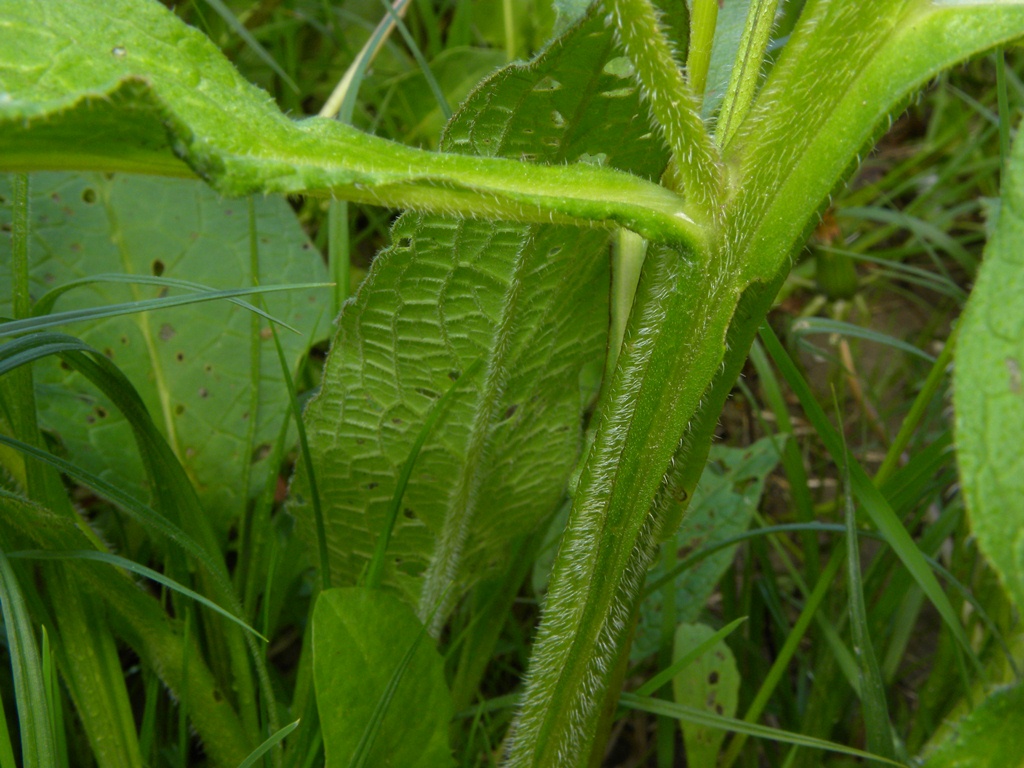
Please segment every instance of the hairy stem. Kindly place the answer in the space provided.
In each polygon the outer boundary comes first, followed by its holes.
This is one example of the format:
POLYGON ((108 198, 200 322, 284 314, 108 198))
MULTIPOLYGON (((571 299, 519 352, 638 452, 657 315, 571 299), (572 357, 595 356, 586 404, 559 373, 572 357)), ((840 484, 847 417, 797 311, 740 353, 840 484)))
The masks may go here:
POLYGON ((698 100, 684 79, 669 43, 662 30, 657 11, 648 0, 604 0, 625 53, 634 65, 636 77, 650 106, 653 117, 663 132, 671 153, 673 174, 666 180, 674 186, 676 180, 696 216, 709 220, 716 218, 722 191, 722 173, 717 150, 701 120, 698 100))
POLYGON ((694 0, 691 21, 690 43, 687 58, 687 69, 690 86, 699 99, 703 97, 709 69, 719 8, 719 0, 694 0))
POLYGON ((724 354, 724 339, 739 294, 715 267, 725 260, 714 260, 707 270, 674 249, 659 245, 647 256, 630 326, 593 447, 585 465, 568 524, 556 561, 529 677, 524 705, 517 720, 508 766, 583 765, 600 717, 600 704, 608 692, 624 624, 634 593, 642 584, 633 571, 639 554, 647 550, 643 531, 653 531, 648 513, 677 446, 724 354))
POLYGON ((725 147, 750 109, 760 74, 779 0, 757 0, 751 4, 739 48, 738 57, 730 76, 730 80, 718 120, 715 138, 718 146, 725 147))

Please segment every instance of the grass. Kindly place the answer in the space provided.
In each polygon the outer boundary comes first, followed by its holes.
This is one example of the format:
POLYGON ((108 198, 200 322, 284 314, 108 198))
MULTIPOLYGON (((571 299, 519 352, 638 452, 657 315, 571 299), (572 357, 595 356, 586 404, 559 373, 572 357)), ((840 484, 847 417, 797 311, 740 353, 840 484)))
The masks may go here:
MULTIPOLYGON (((720 763, 725 767, 852 765, 852 757, 822 752, 817 738, 904 761, 919 750, 1013 642, 1008 604, 969 538, 950 445, 947 369, 955 340, 954 327, 979 261, 989 214, 986 200, 998 195, 1000 147, 1006 153, 1005 116, 1024 96, 1015 60, 1007 67, 1002 100, 991 57, 944 76, 912 106, 834 202, 789 282, 729 407, 718 430, 721 443, 746 447, 762 437, 778 438, 779 468, 770 476, 755 519, 761 533, 743 538, 700 618, 715 628, 732 628, 727 640, 740 671, 739 710, 720 763), (907 573, 908 566, 934 574, 936 611, 907 573), (773 738, 756 724, 805 738, 773 738), (889 544, 863 534, 870 522, 889 544)), ((207 563, 206 580, 190 578, 194 566, 130 520, 115 520, 111 504, 133 505, 80 476, 64 474, 101 537, 135 561, 162 570, 168 588, 150 596, 192 625, 216 675, 239 681, 240 732, 273 733, 260 750, 285 740, 288 766, 323 764, 308 659, 308 617, 317 588, 277 492, 295 459, 286 415, 269 454, 276 471, 225 534, 181 539, 207 563), (244 622, 269 638, 269 644, 245 645, 176 592, 178 581, 202 584, 232 622, 244 622)), ((347 115, 355 125, 404 142, 435 147, 447 102, 456 104, 476 77, 504 59, 534 51, 553 17, 527 11, 527 3, 411 2, 401 30, 383 43, 347 115)), ((364 46, 386 11, 375 1, 334 6, 325 0, 263 0, 251 4, 192 0, 176 10, 221 45, 248 78, 264 86, 294 115, 315 113, 364 46)), ((482 585, 457 612, 442 643, 460 712, 452 731, 458 766, 497 766, 538 613, 540 540, 525 543, 509 574, 482 585)), ((3 688, 8 731, 0 731, 0 767, 22 749, 28 765, 77 765, 86 727, 73 713, 73 685, 56 685, 50 653, 39 655, 39 624, 28 619, 30 610, 53 611, 45 596, 32 593, 32 571, 3 544, 0 554, 0 592, 14 677, 3 688), (12 701, 27 702, 17 734, 12 701)), ((675 719, 688 713, 651 697, 672 657, 672 631, 662 631, 659 651, 631 668, 605 766, 683 766, 684 748, 675 719)), ((188 725, 200 692, 162 689, 152 671, 161 662, 192 666, 203 658, 164 659, 124 657, 126 701, 140 727, 140 754, 152 766, 197 764, 203 751, 188 725)), ((295 200, 302 224, 324 254, 331 254, 344 301, 352 272, 356 281, 387 234, 391 215, 367 207, 295 200)), ((9 420, 18 439, 40 447, 31 377, 24 373, 10 386, 9 420)), ((62 484, 55 472, 23 464, 29 497, 59 509, 62 484)), ((665 552, 662 568, 681 573, 706 552, 665 552)), ((177 462, 152 481, 188 498, 177 462)), ((26 289, 15 307, 20 322, 30 323, 26 289)), ((203 298, 241 297, 265 289, 243 288, 203 298)), ((245 765, 276 764, 254 752, 245 765)), ((57 626, 50 620, 41 629, 52 638, 57 626)), ((124 563, 108 555, 106 568, 124 563)))

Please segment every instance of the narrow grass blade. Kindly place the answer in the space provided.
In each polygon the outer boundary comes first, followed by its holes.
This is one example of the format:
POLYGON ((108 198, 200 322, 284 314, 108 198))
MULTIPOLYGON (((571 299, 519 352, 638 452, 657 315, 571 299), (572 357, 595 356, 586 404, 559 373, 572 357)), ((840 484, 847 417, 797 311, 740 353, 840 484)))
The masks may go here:
POLYGON ((967 298, 967 293, 948 276, 897 261, 892 258, 880 258, 856 251, 822 245, 816 247, 822 252, 843 256, 880 267, 879 273, 905 282, 914 284, 938 293, 956 298, 961 302, 967 298))
POLYGON ((379 52, 395 27, 396 18, 400 18, 406 12, 411 0, 396 0, 390 13, 380 21, 319 112, 320 117, 336 118, 343 123, 351 123, 357 94, 367 69, 379 52))
POLYGON ((637 696, 649 696, 666 684, 680 671, 728 636, 745 621, 748 617, 740 617, 731 622, 679 659, 668 668, 658 673, 642 685, 633 693, 637 696))
MULTIPOLYGON (((84 343, 65 334, 46 333, 16 339, 0 347, 0 351, 25 363, 58 350, 63 360, 98 387, 124 415, 131 427, 159 510, 167 520, 178 521, 195 539, 203 555, 198 561, 203 566, 198 575, 207 590, 230 608, 237 617, 242 618, 242 608, 231 584, 215 538, 192 484, 177 458, 153 423, 143 402, 132 384, 110 360, 84 343)), ((278 726, 275 701, 265 660, 253 637, 248 633, 211 629, 209 635, 219 638, 224 647, 219 652, 227 653, 235 681, 240 689, 247 688, 253 679, 245 651, 248 647, 267 706, 269 726, 275 730, 278 726)), ((255 708, 255 692, 241 689, 238 697, 247 696, 255 708)), ((0 367, 10 366, 12 359, 6 359, 0 367)))
MULTIPOLYGON (((842 561, 842 552, 836 552, 826 566, 812 592, 808 597, 800 614, 788 634, 784 643, 747 710, 743 721, 752 726, 759 719, 772 694, 782 677, 814 617, 831 588, 842 561)), ((721 765, 725 768, 730 768, 736 761, 748 735, 747 731, 737 731, 737 735, 729 745, 721 760, 721 765)))
POLYGON ((0 336, 8 336, 42 330, 79 321, 94 321, 105 318, 223 299, 279 291, 327 287, 331 284, 319 283, 304 283, 282 286, 266 286, 210 291, 183 296, 168 297, 128 302, 81 310, 73 310, 0 323, 0 336))
POLYGON ((718 728, 747 736, 834 752, 878 761, 890 765, 907 767, 902 763, 833 742, 812 737, 759 725, 732 718, 721 717, 705 711, 654 698, 640 696, 627 692, 620 695, 620 704, 628 708, 689 721, 711 728, 718 728))
POLYGON ((20 725, 23 768, 49 768, 58 764, 46 693, 42 665, 27 607, 16 577, 5 553, 0 548, 0 599, 13 675, 14 691, 20 725))
POLYGON ((452 117, 452 111, 442 90, 415 40, 410 33, 403 21, 388 0, 380 0, 386 12, 396 26, 408 46, 428 85, 446 121, 452 117))
POLYGON ((882 488, 897 469, 899 459, 903 454, 914 432, 921 422, 929 405, 946 379, 956 346, 959 330, 958 325, 952 331, 946 341, 942 351, 929 372, 909 411, 902 421, 899 430, 874 478, 875 485, 882 488))
POLYGON ((0 768, 19 768, 15 760, 13 747, 8 726, 7 717, 2 701, 0 701, 0 768))
MULTIPOLYGON (((172 278, 146 275, 120 274, 99 274, 65 283, 41 296, 33 305, 32 314, 37 317, 50 314, 55 303, 62 295, 75 288, 94 284, 107 283, 138 285, 154 285, 164 287, 175 287, 197 292, 211 293, 217 290, 200 283, 172 278)), ((256 306, 237 298, 229 298, 228 301, 260 316, 271 322, 297 333, 299 331, 283 321, 276 318, 256 306)), ((286 289, 290 286, 265 286, 263 288, 286 289)), ((315 287, 327 287, 331 284, 325 283, 315 287)), ((294 285, 289 287, 300 289, 300 285, 294 285)))
MULTIPOLYGON (((795 434, 789 412, 789 407, 784 398, 778 381, 759 342, 755 340, 750 349, 749 358, 755 369, 764 399, 775 415, 778 433, 788 437, 782 449, 782 464, 790 484, 790 497, 799 521, 811 523, 815 516, 806 470, 798 441, 794 438, 795 434)), ((802 547, 805 564, 805 579, 815 581, 820 570, 820 555, 817 540, 813 532, 805 531, 802 536, 802 547)))
POLYGON ((447 408, 459 386, 473 380, 477 372, 482 368, 483 361, 482 357, 468 367, 465 373, 450 385, 447 391, 433 404, 401 468, 384 523, 381 528, 372 559, 368 567, 364 586, 375 588, 380 586, 388 544, 397 518, 409 479, 424 443, 447 408))
POLYGON ((40 626, 42 644, 41 653, 47 705, 49 710, 51 731, 54 735, 57 764, 63 768, 67 768, 69 764, 68 758, 67 743, 61 698, 61 691, 57 668, 56 653, 45 624, 40 626))
POLYGON ((935 363, 937 359, 913 345, 886 334, 846 322, 824 318, 815 317, 800 319, 793 323, 791 330, 797 337, 812 334, 836 334, 848 337, 858 338, 883 344, 919 357, 931 363, 935 363))
MULTIPOLYGON (((928 566, 926 560, 884 497, 857 462, 850 462, 851 491, 878 529, 936 608, 947 626, 968 655, 977 671, 982 672, 982 666, 968 639, 955 610, 928 566)), ((843 441, 817 402, 807 383, 794 364, 769 326, 763 325, 761 331, 761 338, 769 354, 799 400, 805 412, 835 462, 839 463, 844 454, 843 441)))
POLYGON ((267 638, 236 616, 207 598, 172 579, 150 568, 123 557, 108 553, 84 550, 75 551, 21 550, 8 554, 11 559, 44 560, 66 560, 70 559, 89 560, 108 564, 140 575, 198 602, 226 618, 265 642, 269 642, 267 638))
POLYGON ((48 464, 119 507, 144 528, 148 534, 170 541, 206 567, 214 567, 205 550, 179 527, 142 502, 134 498, 100 478, 54 455, 23 442, 0 434, 0 444, 9 446, 35 459, 48 464))
POLYGON ((294 381, 275 327, 271 326, 272 333, 279 362, 288 391, 291 407, 297 427, 300 450, 310 491, 310 502, 314 511, 321 581, 320 588, 325 591, 331 587, 331 580, 329 556, 327 548, 327 538, 324 518, 314 465, 311 458, 308 439, 294 381))
POLYGON ((269 737, 248 756, 239 766, 239 768, 250 768, 255 765, 261 757, 285 738, 300 724, 300 719, 284 726, 269 737))
POLYGON ((681 573, 712 554, 735 545, 740 542, 763 536, 791 532, 836 532, 841 533, 845 530, 843 526, 837 524, 813 523, 794 523, 763 527, 743 532, 701 549, 680 561, 669 571, 659 578, 646 585, 644 591, 645 596, 652 593, 674 579, 681 573))
POLYGON ((245 25, 238 19, 227 5, 221 0, 204 0, 262 61, 268 65, 296 94, 300 93, 300 89, 295 82, 284 70, 269 53, 256 39, 245 25))
POLYGON ((843 468, 844 508, 847 533, 846 540, 849 587, 848 594, 852 639, 854 644, 854 654, 858 662, 860 683, 859 687, 869 750, 885 758, 894 759, 896 755, 885 695, 885 688, 870 634, 861 578, 859 541, 855 509, 850 489, 849 465, 844 459, 843 468))

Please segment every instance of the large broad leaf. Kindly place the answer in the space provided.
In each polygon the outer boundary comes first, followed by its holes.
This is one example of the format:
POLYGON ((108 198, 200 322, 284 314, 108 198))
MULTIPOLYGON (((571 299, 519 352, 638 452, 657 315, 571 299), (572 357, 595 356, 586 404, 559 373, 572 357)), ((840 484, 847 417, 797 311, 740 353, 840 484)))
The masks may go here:
POLYGON ((1021 450, 1021 436, 1024 432, 1024 261, 1020 247, 1024 239, 1024 142, 1016 142, 1007 170, 998 225, 988 245, 962 323, 956 358, 954 397, 958 459, 967 506, 979 545, 999 574, 1013 601, 1024 612, 1024 454, 1021 450))
POLYGON ((1021 714, 1024 710, 1024 685, 1019 683, 995 690, 967 715, 949 727, 942 742, 925 756, 923 764, 926 768, 1021 768, 1024 764, 1024 732, 1021 728, 1021 714))
POLYGON ((205 178, 226 194, 319 192, 370 203, 534 221, 614 220, 656 235, 690 236, 694 225, 681 213, 681 199, 659 185, 584 163, 569 168, 533 166, 514 161, 441 154, 415 150, 368 135, 336 121, 316 118, 297 122, 284 115, 263 92, 246 82, 206 37, 185 25, 156 0, 72 0, 50 3, 0 0, 0 170, 78 169, 130 171, 205 178))
POLYGON ((362 588, 325 590, 318 598, 313 617, 313 661, 316 696, 328 768, 351 766, 410 768, 439 768, 454 764, 448 746, 448 729, 453 706, 444 676, 444 662, 411 609, 389 593, 362 588))
MULTIPOLYGON (((107 273, 187 279, 214 288, 240 288, 255 284, 317 282, 327 278, 323 262, 302 231, 288 204, 278 198, 254 201, 255 228, 262 275, 253 275, 247 200, 224 201, 202 183, 117 175, 44 173, 32 178, 30 262, 32 289, 36 298, 75 279, 107 273)), ((288 407, 287 392, 268 328, 254 314, 228 302, 209 302, 190 306, 74 324, 66 329, 105 353, 132 381, 194 482, 208 513, 224 528, 232 516, 242 512, 250 488, 261 487, 269 470, 267 459, 288 407)), ((144 473, 128 426, 120 412, 82 378, 54 364, 39 367, 36 378, 41 422, 57 436, 76 464, 138 495, 144 473)), ((268 311, 301 332, 280 332, 289 360, 294 365, 314 338, 327 332, 329 292, 322 288, 266 295, 268 311)), ((70 290, 58 299, 55 310, 62 311, 158 297, 167 287, 99 282, 70 290)), ((0 314, 10 316, 10 259, 0 257, 0 314)), ((0 179, 0 224, 11 221, 6 179, 0 179)), ((9 243, 0 243, 0 254, 9 253, 9 243)))
MULTIPOLYGON (((392 246, 379 255, 356 299, 344 309, 320 394, 307 411, 307 423, 326 516, 332 572, 349 584, 358 577, 375 545, 401 469, 439 396, 458 387, 417 458, 388 554, 388 579, 418 596, 422 617, 431 613, 452 581, 469 582, 482 570, 503 560, 510 538, 531 531, 563 498, 565 482, 579 452, 582 405, 578 381, 583 366, 602 362, 608 321, 607 235, 597 230, 476 222, 407 214, 395 225, 392 246)), ((450 125, 443 142, 445 149, 561 162, 586 156, 649 176, 660 172, 665 156, 639 114, 636 90, 615 66, 601 67, 612 54, 612 35, 600 19, 590 19, 531 65, 507 67, 475 92, 450 125), (612 130, 620 140, 611 148, 603 139, 612 130)), ((295 488, 303 531, 314 530, 301 468, 295 488)))

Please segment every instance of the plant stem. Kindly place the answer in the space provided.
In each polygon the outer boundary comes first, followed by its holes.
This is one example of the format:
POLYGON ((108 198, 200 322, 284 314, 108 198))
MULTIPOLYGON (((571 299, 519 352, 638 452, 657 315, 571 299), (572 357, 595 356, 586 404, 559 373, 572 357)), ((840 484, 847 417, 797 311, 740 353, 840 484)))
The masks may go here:
MULTIPOLYGON (((671 153, 673 172, 667 181, 675 190, 684 194, 693 209, 706 220, 716 219, 720 204, 722 185, 722 173, 717 149, 707 133, 699 114, 699 100, 684 79, 659 22, 658 12, 648 0, 604 0, 614 21, 620 43, 634 66, 637 79, 649 103, 654 118, 663 132, 671 153)), ((710 3, 717 8, 715 0, 710 3)))
POLYGON ((517 720, 508 766, 584 765, 621 648, 617 645, 646 567, 639 568, 662 521, 648 514, 675 451, 722 359, 726 332, 739 296, 726 276, 711 268, 703 271, 691 258, 662 245, 648 254, 630 325, 592 449, 587 460, 554 569, 523 706, 517 720))
POLYGON ((718 0, 694 0, 690 21, 691 25, 690 43, 687 58, 687 70, 691 89, 701 101, 705 88, 711 57, 719 7, 718 0))
POLYGON ((715 137, 717 145, 726 147, 752 104, 755 90, 760 74, 779 0, 756 0, 750 6, 736 61, 731 73, 729 85, 721 107, 715 137))

